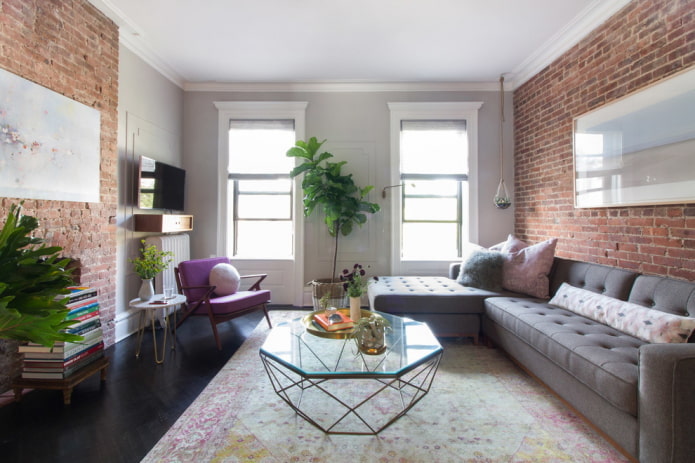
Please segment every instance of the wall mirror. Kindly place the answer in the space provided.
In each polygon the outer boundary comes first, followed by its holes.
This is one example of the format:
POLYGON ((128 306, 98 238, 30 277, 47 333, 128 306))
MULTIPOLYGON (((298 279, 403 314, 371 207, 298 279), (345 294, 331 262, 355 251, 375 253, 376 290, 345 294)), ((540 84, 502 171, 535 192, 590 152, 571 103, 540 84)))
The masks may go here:
POLYGON ((688 70, 578 117, 574 121, 574 169, 575 207, 582 208, 685 203, 695 202, 695 66, 688 70))

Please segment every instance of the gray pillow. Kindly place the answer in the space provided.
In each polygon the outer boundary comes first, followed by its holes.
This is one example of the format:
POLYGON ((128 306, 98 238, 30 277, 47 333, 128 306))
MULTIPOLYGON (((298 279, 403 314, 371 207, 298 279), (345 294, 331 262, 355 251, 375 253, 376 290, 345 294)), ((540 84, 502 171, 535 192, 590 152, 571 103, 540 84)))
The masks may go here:
POLYGON ((504 258, 501 252, 484 250, 474 250, 462 266, 457 281, 461 285, 493 291, 500 291, 502 288, 502 271, 504 258))

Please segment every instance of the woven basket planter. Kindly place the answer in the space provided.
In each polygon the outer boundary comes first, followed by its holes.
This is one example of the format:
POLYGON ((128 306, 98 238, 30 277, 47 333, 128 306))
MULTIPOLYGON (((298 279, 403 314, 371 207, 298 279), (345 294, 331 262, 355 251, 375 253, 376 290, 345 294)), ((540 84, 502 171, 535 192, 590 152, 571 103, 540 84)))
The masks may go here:
POLYGON ((328 295, 328 307, 332 306, 338 308, 343 308, 347 307, 347 296, 343 286, 343 282, 331 282, 331 279, 318 279, 310 282, 312 289, 312 299, 314 310, 320 310, 324 309, 320 305, 320 300, 326 295, 328 295))

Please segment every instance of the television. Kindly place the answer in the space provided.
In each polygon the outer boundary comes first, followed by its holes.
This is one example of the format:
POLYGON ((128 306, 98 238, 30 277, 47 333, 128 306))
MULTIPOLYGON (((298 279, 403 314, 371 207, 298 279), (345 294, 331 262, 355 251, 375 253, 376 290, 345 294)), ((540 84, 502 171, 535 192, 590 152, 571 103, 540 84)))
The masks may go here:
POLYGON ((138 170, 137 193, 138 208, 143 209, 156 209, 178 211, 184 211, 185 170, 153 159, 145 156, 140 156, 138 170))

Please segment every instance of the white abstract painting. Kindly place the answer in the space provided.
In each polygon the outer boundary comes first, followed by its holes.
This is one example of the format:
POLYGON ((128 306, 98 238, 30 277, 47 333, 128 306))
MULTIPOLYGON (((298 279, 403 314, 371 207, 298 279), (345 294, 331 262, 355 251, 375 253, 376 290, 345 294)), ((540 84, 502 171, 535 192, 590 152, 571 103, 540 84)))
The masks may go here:
POLYGON ((90 202, 99 202, 100 178, 100 112, 94 109, 6 71, 0 68, 0 196, 22 198, 90 202))

